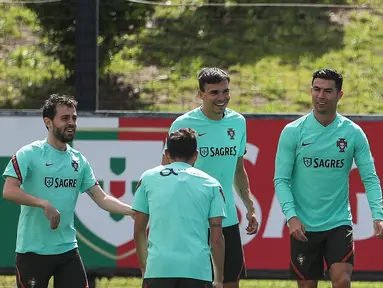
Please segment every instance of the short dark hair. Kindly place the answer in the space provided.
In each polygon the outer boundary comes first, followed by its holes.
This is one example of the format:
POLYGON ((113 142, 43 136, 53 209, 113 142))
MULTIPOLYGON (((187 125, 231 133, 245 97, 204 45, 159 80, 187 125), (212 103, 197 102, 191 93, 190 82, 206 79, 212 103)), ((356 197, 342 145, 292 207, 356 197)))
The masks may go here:
POLYGON ((57 106, 62 105, 73 108, 77 108, 77 101, 71 96, 65 95, 53 94, 47 99, 46 99, 42 108, 42 114, 43 118, 47 117, 48 118, 52 120, 53 120, 57 113, 57 106))
POLYGON ((204 92, 205 86, 205 84, 216 84, 226 80, 230 83, 230 78, 228 74, 226 72, 219 68, 213 67, 209 67, 207 68, 203 68, 198 75, 198 77, 199 87, 200 91, 204 92))
POLYGON ((327 68, 323 69, 321 69, 313 73, 312 84, 316 78, 331 80, 335 81, 335 85, 338 91, 338 92, 342 90, 343 78, 341 74, 335 70, 327 68))
POLYGON ((189 160, 192 158, 197 150, 197 142, 196 131, 190 128, 182 128, 170 133, 167 137, 167 149, 169 154, 172 159, 181 158, 179 159, 189 160))

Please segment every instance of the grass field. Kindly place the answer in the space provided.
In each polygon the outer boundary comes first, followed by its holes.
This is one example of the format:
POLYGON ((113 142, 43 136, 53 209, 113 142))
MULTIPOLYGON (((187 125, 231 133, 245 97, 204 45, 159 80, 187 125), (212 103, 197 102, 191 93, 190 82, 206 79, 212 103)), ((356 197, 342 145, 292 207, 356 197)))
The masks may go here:
MULTIPOLYGON (((122 288, 141 287, 141 279, 135 278, 114 278, 110 280, 102 279, 97 281, 96 286, 98 288, 122 288)), ((259 280, 247 280, 241 282, 240 288, 295 288, 296 286, 295 282, 289 281, 281 281, 259 280)), ((353 288, 383 288, 383 283, 371 282, 355 282, 351 284, 353 288)), ((16 287, 14 277, 10 276, 0 276, 0 288, 11 287, 16 287)), ((328 282, 321 282, 318 288, 331 288, 331 284, 328 282)), ((53 287, 52 282, 49 287, 53 287)))

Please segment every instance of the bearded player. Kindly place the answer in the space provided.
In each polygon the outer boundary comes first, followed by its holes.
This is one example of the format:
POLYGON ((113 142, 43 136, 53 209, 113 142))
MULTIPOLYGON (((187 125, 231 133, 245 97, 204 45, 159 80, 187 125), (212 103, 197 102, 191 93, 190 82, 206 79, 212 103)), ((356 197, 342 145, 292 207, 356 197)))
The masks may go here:
POLYGON ((5 182, 3 190, 3 198, 21 205, 21 210, 18 224, 16 248, 16 279, 18 288, 30 287, 39 288, 47 288, 50 278, 54 275, 54 288, 81 288, 88 287, 86 273, 78 249, 74 224, 75 206, 80 193, 87 192, 97 205, 103 209, 112 213, 121 214, 132 216, 133 212, 130 206, 105 193, 98 184, 88 160, 79 152, 73 149, 68 143, 74 139, 77 125, 76 101, 70 97, 57 95, 52 95, 46 100, 42 110, 44 123, 49 132, 46 139, 33 142, 19 149, 10 161, 3 175, 5 182))

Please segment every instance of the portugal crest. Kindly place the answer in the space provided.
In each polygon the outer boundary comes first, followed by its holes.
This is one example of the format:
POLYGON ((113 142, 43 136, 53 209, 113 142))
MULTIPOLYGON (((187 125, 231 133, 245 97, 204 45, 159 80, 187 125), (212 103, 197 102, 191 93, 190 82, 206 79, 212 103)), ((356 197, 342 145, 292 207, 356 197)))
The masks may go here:
POLYGON ((72 163, 71 162, 73 169, 74 167, 74 172, 78 172, 78 166, 79 166, 77 161, 73 160, 72 163))
POLYGON ((305 260, 305 256, 302 254, 298 254, 297 258, 297 262, 298 262, 300 266, 303 266, 305 260))
POLYGON ((346 138, 339 138, 339 139, 336 144, 339 149, 339 152, 343 152, 344 153, 345 151, 346 146, 347 148, 347 143, 345 139, 346 138))
POLYGON ((235 132, 233 128, 228 128, 227 133, 230 138, 230 140, 234 140, 235 132))

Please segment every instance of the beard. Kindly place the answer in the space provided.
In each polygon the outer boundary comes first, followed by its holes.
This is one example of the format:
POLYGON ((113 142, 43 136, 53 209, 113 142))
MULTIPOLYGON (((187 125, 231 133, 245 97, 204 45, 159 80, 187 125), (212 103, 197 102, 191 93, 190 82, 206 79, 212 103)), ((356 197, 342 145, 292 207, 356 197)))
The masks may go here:
POLYGON ((72 141, 74 139, 75 133, 76 131, 74 127, 58 128, 54 126, 53 127, 53 133, 56 139, 63 143, 67 143, 72 141), (68 134, 65 134, 65 129, 71 129, 69 128, 73 129, 73 132, 68 134))

